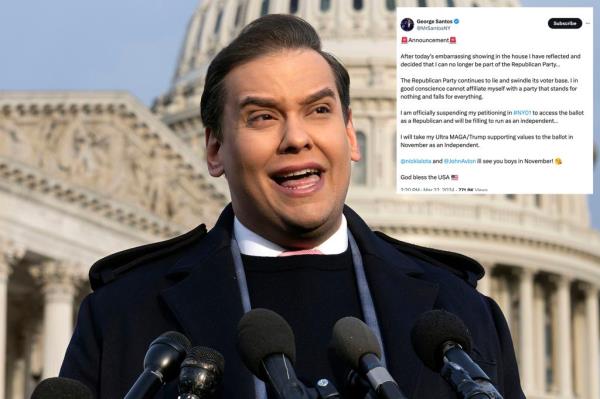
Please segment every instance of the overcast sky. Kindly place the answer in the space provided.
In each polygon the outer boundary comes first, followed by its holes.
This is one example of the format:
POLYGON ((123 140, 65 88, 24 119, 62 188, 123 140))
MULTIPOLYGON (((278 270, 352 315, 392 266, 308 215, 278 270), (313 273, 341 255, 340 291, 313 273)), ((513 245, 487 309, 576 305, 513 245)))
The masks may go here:
MULTIPOLYGON (((0 90, 125 90, 131 92, 147 105, 151 104, 154 97, 165 92, 169 87, 188 21, 197 5, 198 0, 114 0, 92 1, 68 0, 20 0, 0 2, 0 90)), ((594 20, 598 21, 598 10, 599 0, 522 0, 522 5, 561 6, 595 6, 594 20)), ((600 193, 589 197, 595 227, 600 230, 600 193)), ((595 25, 595 77, 599 76, 598 71, 600 53, 598 35, 598 30, 595 25)), ((595 113, 595 141, 600 147, 600 112, 595 113)), ((597 165, 594 180, 596 192, 600 191, 600 169, 597 165)), ((600 98, 600 83, 598 77, 594 83, 594 99, 600 98)))

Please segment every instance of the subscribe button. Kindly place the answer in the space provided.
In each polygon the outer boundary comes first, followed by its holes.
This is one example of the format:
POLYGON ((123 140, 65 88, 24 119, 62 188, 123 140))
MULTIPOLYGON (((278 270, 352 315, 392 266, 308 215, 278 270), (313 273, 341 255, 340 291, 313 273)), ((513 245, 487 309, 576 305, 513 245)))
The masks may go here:
POLYGON ((551 18, 548 22, 549 27, 553 29, 577 29, 581 28, 582 24, 582 20, 578 18, 551 18))

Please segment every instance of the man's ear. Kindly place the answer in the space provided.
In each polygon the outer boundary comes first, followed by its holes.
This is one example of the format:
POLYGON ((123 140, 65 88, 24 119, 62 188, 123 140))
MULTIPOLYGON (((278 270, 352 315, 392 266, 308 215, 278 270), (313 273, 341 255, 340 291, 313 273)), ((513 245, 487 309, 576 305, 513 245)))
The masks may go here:
POLYGON ((353 124, 352 115, 352 110, 348 107, 348 116, 346 124, 346 131, 350 146, 350 153, 352 161, 359 161, 361 158, 361 153, 356 134, 353 124))
POLYGON ((210 175, 214 177, 219 177, 224 174, 224 170, 220 154, 221 143, 214 133, 211 128, 205 128, 206 159, 208 170, 210 175))

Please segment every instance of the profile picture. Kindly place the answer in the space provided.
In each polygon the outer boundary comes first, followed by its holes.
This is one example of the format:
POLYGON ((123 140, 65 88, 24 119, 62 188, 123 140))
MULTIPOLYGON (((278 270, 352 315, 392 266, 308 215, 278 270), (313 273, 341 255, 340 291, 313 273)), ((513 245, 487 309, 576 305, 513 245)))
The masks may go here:
POLYGON ((403 18, 400 25, 402 30, 407 31, 411 31, 414 27, 414 21, 410 18, 403 18))

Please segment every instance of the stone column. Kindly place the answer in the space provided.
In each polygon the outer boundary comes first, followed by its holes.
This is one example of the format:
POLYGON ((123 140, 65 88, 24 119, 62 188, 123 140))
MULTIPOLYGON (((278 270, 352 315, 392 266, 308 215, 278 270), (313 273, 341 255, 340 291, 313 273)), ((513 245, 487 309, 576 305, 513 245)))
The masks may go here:
POLYGON ((21 247, 9 240, 0 239, 0 397, 4 397, 6 390, 6 384, 5 380, 6 372, 6 352, 7 330, 7 313, 8 291, 8 278, 11 271, 11 267, 15 261, 23 256, 25 251, 23 247, 21 247))
MULTIPOLYGON (((188 35, 184 44, 184 48, 182 50, 183 55, 181 59, 190 59, 194 51, 197 44, 197 36, 200 26, 200 17, 196 14, 193 18, 190 26, 188 30, 188 35)), ((181 63, 180 67, 179 74, 185 74, 193 66, 188 63, 181 63)))
POLYGON ((587 354, 587 371, 588 369, 587 381, 589 392, 588 397, 596 399, 600 397, 600 385, 599 381, 600 369, 598 356, 599 352, 599 317, 598 294, 598 287, 589 284, 585 288, 585 301, 587 328, 586 340, 587 354))
MULTIPOLYGON (((223 6, 224 13, 222 18, 221 39, 221 43, 228 44, 236 36, 235 32, 235 18, 237 11, 238 5, 241 5, 241 2, 234 0, 228 0, 224 2, 224 8, 223 6)), ((271 5, 272 13, 289 13, 289 2, 283 2, 276 4, 271 5), (278 8, 282 10, 283 11, 278 11, 278 8)))
POLYGON ((44 297, 43 346, 43 379, 57 376, 64 357, 65 352, 71 337, 73 328, 73 303, 77 285, 80 280, 77 265, 71 263, 53 260, 35 266, 30 269, 31 274, 41 283, 44 297))
POLYGON ((24 358, 20 358, 15 361, 13 368, 13 373, 11 397, 19 399, 27 397, 25 389, 27 372, 26 367, 26 363, 24 358))
POLYGON ((497 276, 495 280, 496 286, 497 286, 495 298, 497 301, 504 315, 512 334, 514 335, 513 329, 512 316, 512 302, 510 289, 509 278, 506 274, 502 274, 497 276))
POLYGON ((534 295, 533 288, 533 280, 535 272, 527 268, 523 268, 520 273, 519 292, 519 306, 520 320, 519 324, 520 330, 519 334, 520 344, 520 362, 519 367, 521 374, 522 385, 526 395, 532 395, 536 389, 535 379, 534 346, 534 338, 533 317, 534 313, 533 304, 534 295))
POLYGON ((485 274, 483 278, 477 282, 477 290, 484 295, 489 296, 491 295, 491 283, 492 279, 493 263, 487 262, 481 262, 485 270, 485 274))
MULTIPOLYGON (((391 166, 387 164, 386 159, 383 155, 375 157, 372 160, 368 153, 363 153, 364 158, 367 162, 366 166, 367 174, 367 183, 372 183, 369 185, 376 187, 385 187, 386 178, 386 170, 391 166)), ((367 151, 369 151, 369 144, 371 145, 373 150, 385 148, 387 149, 389 144, 385 142, 386 138, 385 125, 383 118, 378 116, 376 117, 372 117, 369 124, 369 133, 374 132, 380 132, 380 134, 373 135, 364 133, 367 143, 367 151), (369 143, 369 138, 371 139, 369 143)), ((377 79, 382 77, 378 73, 373 71, 374 67, 370 64, 369 68, 372 80, 373 78, 377 79)), ((372 82, 372 84, 376 84, 376 82, 372 82)))
POLYGON ((559 384, 559 390, 561 395, 566 398, 572 397, 573 393, 572 368, 572 360, 571 307, 571 297, 570 293, 571 279, 560 275, 557 279, 557 317, 558 319, 556 324, 557 328, 556 334, 557 338, 557 373, 559 384))
POLYGON ((572 365, 573 373, 573 391, 576 398, 587 398, 588 387, 587 374, 588 376, 587 355, 587 329, 585 299, 582 297, 583 291, 581 288, 583 283, 579 282, 575 284, 576 290, 576 295, 571 295, 572 307, 571 305, 572 317, 572 351, 573 361, 572 365))
POLYGON ((34 319, 30 320, 25 327, 25 354, 27 374, 25 380, 25 398, 29 398, 43 375, 43 320, 34 319))
POLYGON ((7 361, 6 354, 7 328, 7 322, 8 278, 11 272, 11 268, 9 262, 4 254, 0 254, 0 397, 4 397, 6 390, 6 383, 5 379, 6 375, 6 365, 7 361))
POLYGON ((534 291, 535 296, 534 303, 534 321, 533 319, 536 339, 534 343, 535 347, 536 381, 535 385, 539 393, 541 394, 546 392, 546 334, 545 330, 546 314, 546 309, 547 293, 542 283, 538 284, 535 284, 534 291))

